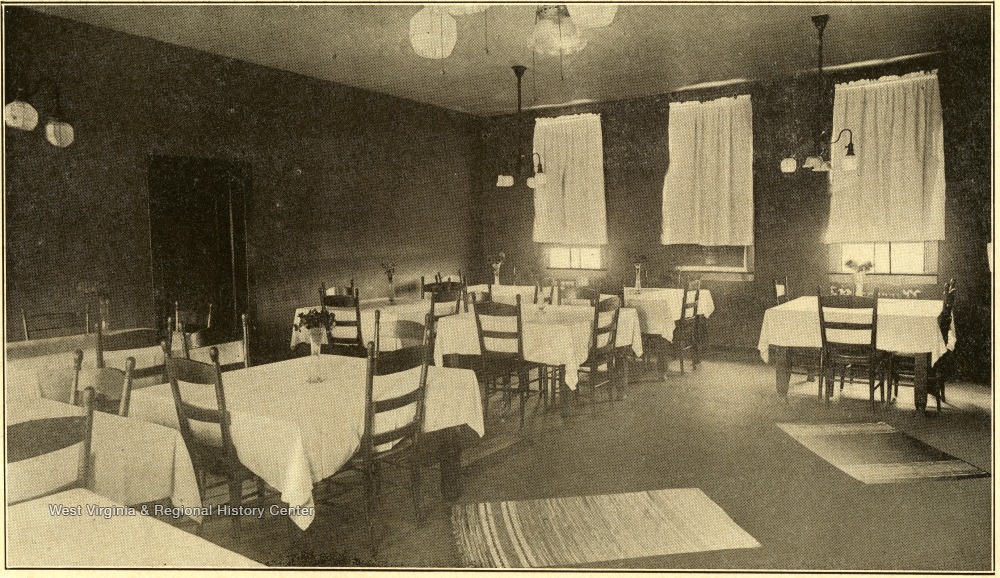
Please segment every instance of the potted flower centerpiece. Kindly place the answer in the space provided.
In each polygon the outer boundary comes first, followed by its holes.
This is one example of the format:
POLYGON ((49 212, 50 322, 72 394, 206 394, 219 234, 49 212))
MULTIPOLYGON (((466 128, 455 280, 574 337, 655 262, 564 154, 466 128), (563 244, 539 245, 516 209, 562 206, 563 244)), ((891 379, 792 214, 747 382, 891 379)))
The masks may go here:
POLYGON ((394 304, 394 277, 395 265, 392 261, 382 262, 381 266, 387 278, 389 294, 389 304, 394 304))
POLYGON ((496 257, 492 258, 490 262, 494 275, 494 285, 500 285, 500 270, 503 263, 505 259, 505 252, 499 252, 496 257))
POLYGON ((873 269, 873 264, 869 261, 860 264, 852 260, 845 261, 845 266, 853 271, 853 275, 855 287, 855 296, 862 296, 864 293, 864 282, 866 273, 873 269))
POLYGON ((334 323, 334 315, 324 308, 298 313, 299 323, 295 325, 297 330, 304 330, 308 333, 310 341, 310 351, 313 362, 314 375, 306 380, 310 383, 316 383, 323 380, 319 375, 319 363, 321 347, 324 335, 330 330, 334 323))

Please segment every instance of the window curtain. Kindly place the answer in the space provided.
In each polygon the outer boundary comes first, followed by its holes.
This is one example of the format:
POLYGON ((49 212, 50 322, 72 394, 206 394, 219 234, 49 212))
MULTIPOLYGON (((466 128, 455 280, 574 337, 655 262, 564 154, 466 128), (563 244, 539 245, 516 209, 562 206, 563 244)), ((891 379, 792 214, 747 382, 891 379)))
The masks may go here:
POLYGON ((750 95, 741 95, 734 98, 724 98, 706 102, 682 102, 669 104, 668 142, 669 162, 663 186, 661 243, 665 245, 678 244, 692 244, 710 246, 753 246, 752 109, 750 95))
POLYGON ((606 245, 607 241, 602 132, 600 116, 596 114, 581 114, 550 118, 536 119, 533 141, 533 151, 539 153, 546 178, 546 184, 536 186, 534 197, 535 210, 533 236, 534 242, 587 246, 606 245))
POLYGON ((855 242, 909 242, 943 240, 945 191, 942 115, 936 71, 839 84, 835 88, 833 120, 833 136, 845 128, 851 129, 858 163, 856 171, 837 170, 845 155, 846 137, 832 147, 831 198, 830 216, 826 239, 828 243, 855 242))

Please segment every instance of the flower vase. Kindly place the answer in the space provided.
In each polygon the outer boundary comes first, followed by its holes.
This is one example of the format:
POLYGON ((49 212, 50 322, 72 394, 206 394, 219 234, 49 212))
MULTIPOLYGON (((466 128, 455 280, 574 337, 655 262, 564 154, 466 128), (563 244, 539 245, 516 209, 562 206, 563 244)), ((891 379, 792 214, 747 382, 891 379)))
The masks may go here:
POLYGON ((641 282, 641 265, 637 264, 635 267, 635 289, 637 293, 641 292, 642 285, 641 282))
POLYGON ((394 304, 395 300, 394 281, 390 277, 388 280, 388 301, 389 305, 394 304))
POLYGON ((500 285, 500 281, 499 270, 498 268, 495 268, 494 273, 494 277, 493 284, 496 285, 500 285))
POLYGON ((855 296, 864 296, 864 290, 865 272, 857 272, 853 275, 855 287, 855 296))
POLYGON ((321 375, 321 359, 320 354, 324 331, 324 328, 321 327, 317 328, 309 328, 310 346, 310 370, 312 375, 307 379, 307 383, 318 383, 323 381, 321 375))

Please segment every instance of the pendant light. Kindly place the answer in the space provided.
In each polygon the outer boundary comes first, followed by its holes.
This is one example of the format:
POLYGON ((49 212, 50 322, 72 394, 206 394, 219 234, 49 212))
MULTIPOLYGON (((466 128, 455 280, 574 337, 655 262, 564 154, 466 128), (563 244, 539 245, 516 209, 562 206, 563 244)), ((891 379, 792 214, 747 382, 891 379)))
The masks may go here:
POLYGON ((416 54, 426 59, 444 59, 450 56, 457 41, 457 25, 454 18, 445 7, 429 5, 423 8, 412 17, 409 24, 409 34, 411 46, 416 54))

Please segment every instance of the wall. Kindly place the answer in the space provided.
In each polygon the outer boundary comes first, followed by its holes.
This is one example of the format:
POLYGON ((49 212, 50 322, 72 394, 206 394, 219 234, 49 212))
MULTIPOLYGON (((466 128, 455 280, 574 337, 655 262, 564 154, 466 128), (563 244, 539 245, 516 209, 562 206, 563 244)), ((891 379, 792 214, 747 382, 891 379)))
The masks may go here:
MULTIPOLYGON (((7 338, 17 335, 19 307, 40 311, 79 305, 93 298, 88 292, 100 286, 111 295, 113 325, 120 327, 154 323, 149 250, 147 156, 153 154, 217 158, 250 162, 253 170, 253 191, 247 223, 254 353, 285 351, 295 306, 316 302, 319 283, 336 284, 355 278, 365 298, 387 291, 380 262, 394 260, 401 290, 413 290, 422 275, 468 269, 471 255, 478 255, 478 219, 470 190, 480 122, 474 117, 44 15, 21 8, 5 8, 6 103, 14 98, 14 87, 47 75, 61 87, 63 110, 76 129, 76 143, 62 150, 45 143, 41 128, 29 133, 6 128, 7 338)), ((35 97, 43 119, 48 97, 44 91, 35 97)))
MULTIPOLYGON (((755 274, 752 282, 706 281, 715 299, 716 311, 709 323, 709 342, 716 347, 755 349, 765 309, 773 303, 771 278, 787 275, 794 295, 809 294, 828 278, 826 248, 821 242, 829 209, 828 181, 825 173, 799 172, 788 176, 777 170, 780 159, 787 154, 795 135, 816 135, 820 129, 810 118, 830 118, 832 107, 832 89, 828 91, 816 116, 803 111, 816 105, 815 76, 796 79, 766 79, 739 87, 739 92, 752 92, 754 117, 755 274)), ((984 249, 991 235, 990 206, 990 48, 989 11, 984 9, 970 17, 970 25, 954 27, 955 34, 935 39, 946 54, 916 61, 833 74, 830 80, 837 82, 929 68, 938 68, 944 117, 947 192, 946 237, 940 252, 940 282, 954 276, 961 286, 956 306, 959 369, 963 378, 989 383, 991 372, 991 278, 984 249)), ((609 243, 605 250, 606 272, 598 274, 595 283, 611 290, 633 283, 632 256, 645 254, 654 282, 672 282, 676 253, 659 244, 662 185, 667 165, 667 104, 672 100, 706 100, 736 93, 732 87, 726 89, 663 95, 542 111, 538 117, 596 111, 602 116, 609 243)), ((532 198, 522 175, 513 189, 495 188, 495 177, 508 155, 516 149, 517 124, 514 115, 491 118, 483 128, 483 159, 478 187, 483 225, 483 256, 505 251, 509 267, 517 266, 524 282, 545 268, 541 247, 531 242, 532 198)), ((534 113, 524 113, 522 148, 530 153, 534 113)), ((480 275, 487 275, 481 259, 480 275)))

